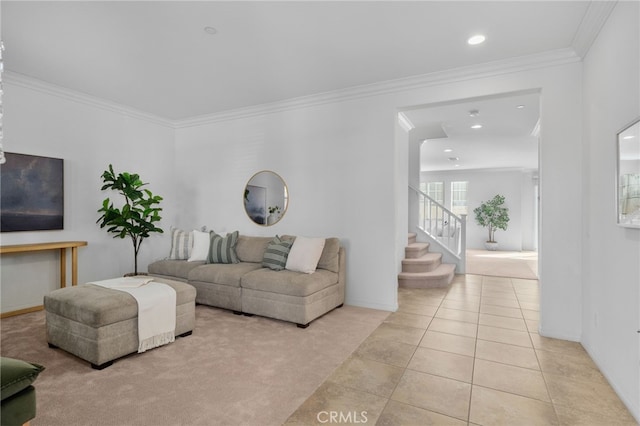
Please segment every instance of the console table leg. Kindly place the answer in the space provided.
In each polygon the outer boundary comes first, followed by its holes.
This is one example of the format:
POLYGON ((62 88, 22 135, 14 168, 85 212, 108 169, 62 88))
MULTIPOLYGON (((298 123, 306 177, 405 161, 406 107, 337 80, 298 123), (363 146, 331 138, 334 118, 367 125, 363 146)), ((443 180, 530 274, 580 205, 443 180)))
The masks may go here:
POLYGON ((72 252, 72 285, 75 286, 77 285, 78 277, 78 251, 77 247, 73 247, 71 248, 72 252))
POLYGON ((62 288, 66 287, 66 248, 60 248, 60 288, 62 288))

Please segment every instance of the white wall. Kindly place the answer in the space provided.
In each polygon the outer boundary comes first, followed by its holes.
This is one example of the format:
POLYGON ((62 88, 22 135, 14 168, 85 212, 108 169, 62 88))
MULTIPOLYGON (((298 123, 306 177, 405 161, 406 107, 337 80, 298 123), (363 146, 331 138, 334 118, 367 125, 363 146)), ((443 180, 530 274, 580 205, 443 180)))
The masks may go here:
POLYGON ((533 197, 533 182, 530 178, 531 172, 520 170, 487 169, 483 170, 473 170, 430 172, 421 172, 421 182, 443 182, 445 206, 450 209, 451 199, 451 182, 458 181, 469 181, 467 194, 468 208, 466 233, 467 249, 484 249, 484 244, 488 239, 488 230, 476 223, 473 210, 483 202, 490 200, 497 194, 505 196, 505 205, 509 210, 509 221, 507 231, 496 230, 495 238, 499 243, 499 249, 513 251, 529 250, 532 248, 526 246, 525 241, 532 241, 534 230, 531 226, 530 220, 532 204, 524 204, 528 210, 523 212, 523 203, 527 203, 525 198, 533 197))
POLYGON ((218 232, 229 232, 237 229, 242 233, 252 235, 292 234, 310 236, 335 236, 341 239, 347 250, 348 267, 347 303, 390 310, 396 309, 395 221, 394 194, 395 171, 394 158, 395 106, 365 99, 308 108, 304 108, 192 127, 177 129, 177 203, 184 207, 180 215, 183 228, 204 225, 218 232), (257 170, 273 170, 285 180, 289 190, 289 207, 282 220, 272 227, 266 228, 252 223, 243 212, 242 193, 248 180, 257 170), (376 173, 362 173, 364 165, 376 173))
POLYGON ((460 80, 344 100, 328 101, 270 109, 262 115, 251 109, 247 116, 230 114, 178 128, 176 135, 177 205, 181 206, 180 223, 184 228, 205 225, 222 233, 238 229, 242 233, 261 235, 284 233, 307 235, 336 235, 346 244, 348 255, 347 303, 385 309, 395 309, 397 273, 403 247, 406 243, 407 214, 397 206, 407 206, 408 160, 408 147, 402 145, 410 138, 397 129, 396 111, 417 105, 528 90, 541 90, 543 133, 541 139, 541 163, 548 168, 546 179, 541 182, 541 190, 550 201, 542 206, 542 218, 547 224, 540 237, 547 249, 541 262, 542 312, 541 330, 545 335, 580 340, 581 331, 581 290, 581 221, 565 212, 581 203, 581 163, 575 160, 575 153, 580 151, 580 62, 570 62, 563 65, 460 80), (269 169, 281 174, 290 188, 290 204, 286 216, 273 228, 259 227, 249 221, 242 209, 242 190, 255 171, 269 169))
POLYGON ((620 175, 629 174, 636 174, 637 171, 640 167, 640 160, 632 161, 634 160, 626 160, 620 162, 620 169, 619 171, 620 175))
POLYGON ((626 124, 640 116, 640 2, 619 2, 584 60, 583 91, 583 156, 584 160, 583 177, 587 189, 583 204, 584 225, 583 300, 583 336, 582 343, 640 423, 640 376, 639 365, 640 293, 640 229, 622 228, 616 225, 615 174, 616 154, 616 133, 626 124))
MULTIPOLYGON (((99 216, 97 212, 107 194, 100 191, 102 173, 111 162, 117 172, 127 171, 139 173, 153 193, 166 197, 162 225, 167 229, 176 214, 171 202, 173 198, 173 129, 136 118, 124 113, 117 113, 55 94, 27 88, 22 84, 12 84, 10 79, 4 83, 4 150, 11 152, 64 158, 65 202, 64 230, 50 231, 1 233, 1 245, 68 240, 87 240, 89 245, 79 249, 79 281, 83 282, 116 276, 133 270, 133 251, 130 240, 114 239, 95 223, 99 216)), ((3 255, 0 261, 1 297, 1 311, 6 312, 42 304, 43 295, 59 286, 59 261, 57 252, 41 252, 36 254, 3 255)), ((144 241, 139 256, 139 270, 145 270, 148 260, 166 255, 160 236, 144 241)), ((68 253, 67 280, 71 282, 70 257, 68 253)))
MULTIPOLYGON (((395 198, 394 202, 395 210, 395 217, 394 221, 395 225, 395 253, 396 275, 402 271, 401 259, 403 259, 405 254, 405 249, 408 243, 409 215, 409 210, 408 185, 415 184, 417 180, 412 176, 417 176, 417 172, 411 175, 409 171, 416 165, 411 163, 411 153, 414 149, 411 142, 410 131, 408 132, 397 123, 395 126, 395 133, 394 140, 395 154, 394 161, 395 165, 394 186, 395 198)), ((395 296, 391 301, 393 306, 397 307, 397 289, 393 291, 395 296)))
MULTIPOLYGON (((408 132, 407 136, 408 140, 405 142, 408 158, 408 169, 407 184, 416 189, 420 189, 420 153, 422 144, 427 136, 419 129, 414 128, 408 132)), ((421 237, 415 228, 416 224, 418 224, 420 220, 419 208, 420 202, 418 194, 412 190, 408 190, 408 209, 407 213, 408 223, 408 232, 412 233, 416 233, 418 238, 421 237)), ((401 192, 403 188, 399 187, 398 192, 401 192)), ((400 272, 401 270, 401 264, 399 264, 400 272)))
POLYGON ((526 171, 522 173, 521 180, 521 215, 520 215, 522 235, 522 250, 533 251, 537 251, 538 243, 538 215, 537 211, 538 207, 537 193, 538 185, 538 170, 533 171, 526 171))

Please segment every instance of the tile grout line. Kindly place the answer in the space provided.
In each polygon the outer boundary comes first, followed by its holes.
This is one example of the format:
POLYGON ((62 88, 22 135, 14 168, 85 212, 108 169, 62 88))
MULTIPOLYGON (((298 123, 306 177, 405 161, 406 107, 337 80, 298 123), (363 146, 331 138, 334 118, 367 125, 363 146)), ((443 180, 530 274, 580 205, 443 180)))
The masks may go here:
MULTIPOLYGON (((414 351, 406 366, 399 381, 395 385, 389 396, 385 405, 381 412, 381 415, 392 400, 400 403, 405 404, 418 409, 425 410, 425 408, 406 403, 393 400, 392 397, 396 390, 400 382, 405 375, 407 370, 414 371, 409 369, 408 367, 415 354, 426 334, 430 327, 431 323, 435 317, 435 315, 440 308, 444 300, 444 296, 440 302, 437 308, 426 327, 423 334, 422 338, 418 342, 414 351)), ((447 414, 432 410, 427 410, 452 418, 456 418, 447 414)))
MULTIPOLYGON (((449 285, 448 289, 432 318, 432 320, 429 324, 429 325, 425 331, 425 335, 431 325, 431 324, 436 317, 437 314, 440 309, 451 309, 442 306, 451 289, 451 286, 449 285)), ((467 418, 466 422, 467 426, 469 426, 469 415, 471 399, 471 392, 473 387, 473 383, 470 383, 470 384, 469 407, 467 411, 467 418)), ((427 373, 425 374, 430 374, 434 376, 446 378, 452 380, 456 380, 449 377, 436 375, 431 373, 427 373)), ((459 419, 459 418, 443 413, 439 413, 455 419, 459 419)), ((442 332, 440 333, 454 335, 460 337, 460 335, 458 335, 451 333, 442 332)), ((449 353, 457 355, 461 355, 452 352, 446 351, 439 351, 442 352, 449 353)), ((471 382, 474 380, 473 379, 473 367, 472 365, 472 369, 471 382)), ((474 363, 475 361, 475 345, 474 347, 474 363)), ((477 329, 476 331, 476 338, 477 336, 477 329)), ((425 336, 423 334, 423 340, 425 336)), ((422 339, 419 344, 419 346, 422 341, 422 339)), ((476 330, 477 328, 477 323, 476 325, 476 330)), ((463 383, 465 382, 461 381, 459 381, 463 383)), ((465 322, 463 321, 458 321, 461 322, 465 322)), ((443 319, 445 318, 441 318, 439 319, 443 319)), ((434 331, 437 332, 439 331, 434 331)), ((466 336, 461 336, 464 337, 466 336)), ((477 343, 477 338, 476 341, 477 343)), ((435 350, 437 349, 432 349, 435 350)), ((478 310, 479 311, 479 307, 478 310)), ((479 316, 479 312, 478 313, 479 316)))
POLYGON ((474 384, 475 382, 474 378, 475 374, 475 367, 477 356, 478 336, 480 323, 480 314, 482 303, 482 295, 484 291, 484 277, 483 277, 480 284, 480 305, 478 309, 478 321, 476 325, 476 332, 474 350, 472 369, 471 376, 471 385, 470 389, 468 409, 467 418, 467 425, 470 425, 471 421, 471 411, 473 395, 474 384))
MULTIPOLYGON (((528 333, 532 346, 534 354, 536 358, 545 387, 546 392, 553 410, 555 418, 557 423, 560 424, 559 418, 556 406, 551 395, 547 381, 546 376, 544 372, 537 352, 536 347, 531 336, 532 333, 529 331, 528 333)), ((520 300, 518 297, 518 302, 521 311, 523 309, 520 304, 520 300)), ((538 287, 540 284, 538 280, 538 287)), ((538 303, 538 310, 539 308, 539 301, 538 303)), ((524 319, 524 314, 522 311, 522 313, 524 319)), ((529 329, 527 324, 527 330, 529 329)))

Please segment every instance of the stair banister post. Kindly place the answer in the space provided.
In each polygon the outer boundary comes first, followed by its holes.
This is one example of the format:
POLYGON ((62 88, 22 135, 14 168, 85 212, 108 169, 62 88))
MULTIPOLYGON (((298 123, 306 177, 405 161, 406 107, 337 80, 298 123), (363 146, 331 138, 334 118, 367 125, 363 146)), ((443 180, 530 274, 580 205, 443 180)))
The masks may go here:
POLYGON ((461 221, 460 219, 461 226, 460 233, 459 256, 461 260, 459 266, 459 271, 462 275, 466 273, 466 230, 467 214, 461 214, 461 221))
POLYGON ((425 228, 426 230, 426 223, 431 220, 430 208, 431 208, 430 204, 430 200, 423 196, 422 195, 423 200, 424 216, 424 220, 422 225, 424 230, 425 228))
MULTIPOLYGON (((451 217, 451 213, 448 213, 447 218, 448 216, 447 225, 447 231, 446 229, 447 235, 447 240, 449 247, 451 243, 451 221, 452 223, 451 217)), ((444 230, 443 231, 444 233, 444 230)))

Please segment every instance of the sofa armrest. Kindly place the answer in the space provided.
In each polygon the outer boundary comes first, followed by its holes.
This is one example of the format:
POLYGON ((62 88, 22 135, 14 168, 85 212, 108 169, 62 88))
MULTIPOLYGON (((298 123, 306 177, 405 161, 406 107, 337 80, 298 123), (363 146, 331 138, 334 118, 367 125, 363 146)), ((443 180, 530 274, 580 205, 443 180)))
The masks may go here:
POLYGON ((1 383, 0 392, 1 401, 0 416, 2 419, 2 424, 22 424, 27 422, 35 417, 36 412, 35 389, 31 384, 35 381, 39 374, 44 370, 43 366, 11 358, 0 357, 0 379, 1 383))

